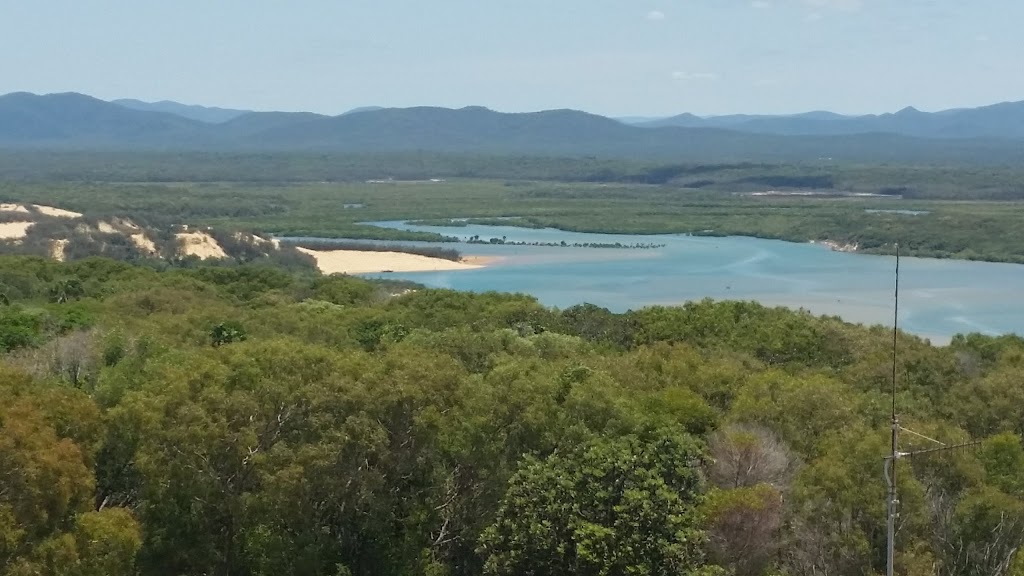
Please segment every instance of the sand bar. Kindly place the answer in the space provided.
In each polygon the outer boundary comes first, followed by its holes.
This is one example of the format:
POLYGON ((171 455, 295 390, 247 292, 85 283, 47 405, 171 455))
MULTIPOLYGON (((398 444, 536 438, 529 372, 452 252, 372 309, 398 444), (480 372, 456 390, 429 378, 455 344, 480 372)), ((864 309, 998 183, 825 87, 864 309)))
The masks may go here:
POLYGON ((482 268, 489 260, 478 256, 468 261, 459 262, 407 253, 343 250, 321 251, 302 248, 296 248, 301 252, 314 257, 320 271, 325 274, 353 274, 394 272, 456 271, 482 268))
POLYGON ((0 239, 20 239, 25 237, 29 228, 34 224, 31 222, 10 222, 6 223, 0 223, 0 239))

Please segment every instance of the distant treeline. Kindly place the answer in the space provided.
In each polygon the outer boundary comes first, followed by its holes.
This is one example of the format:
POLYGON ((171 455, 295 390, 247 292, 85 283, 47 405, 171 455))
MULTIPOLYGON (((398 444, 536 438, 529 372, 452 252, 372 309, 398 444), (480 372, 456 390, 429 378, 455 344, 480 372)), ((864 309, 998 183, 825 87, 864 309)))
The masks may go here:
POLYGON ((322 240, 301 240, 283 239, 282 243, 301 248, 320 251, 345 250, 379 252, 398 252, 448 260, 458 262, 462 260, 462 254, 457 250, 448 248, 421 246, 398 245, 322 240))
MULTIPOLYGON (((503 155, 468 155, 422 152, 367 154, 257 153, 233 153, 0 150, 0 182, 115 182, 129 184, 193 182, 237 182, 277 186, 281 196, 275 204, 259 206, 257 215, 287 215, 287 183, 362 183, 378 179, 417 180, 440 178, 659 185, 733 192, 770 188, 894 194, 909 198, 1011 200, 1024 198, 1024 165, 1011 163, 982 165, 965 162, 934 164, 935 159, 901 163, 869 163, 844 161, 839 158, 810 163, 766 162, 672 162, 610 158, 503 155)), ((254 216, 250 205, 236 201, 221 208, 232 217, 254 216)), ((186 216, 205 207, 189 203, 176 205, 167 199, 174 216, 186 216)))
POLYGON ((651 249, 664 247, 666 244, 646 243, 624 243, 618 242, 610 243, 588 242, 582 242, 568 243, 564 240, 560 242, 544 242, 536 241, 532 242, 522 241, 510 241, 505 237, 493 237, 485 240, 476 234, 467 240, 467 243, 474 244, 489 244, 523 246, 556 247, 591 248, 614 249, 651 249))

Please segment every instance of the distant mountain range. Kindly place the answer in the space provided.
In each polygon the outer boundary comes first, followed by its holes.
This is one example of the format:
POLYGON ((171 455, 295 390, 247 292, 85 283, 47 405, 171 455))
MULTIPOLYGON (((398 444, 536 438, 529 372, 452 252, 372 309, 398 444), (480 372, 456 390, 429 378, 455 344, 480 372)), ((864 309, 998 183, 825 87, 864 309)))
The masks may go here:
POLYGON ((887 133, 926 138, 991 138, 1024 139, 1024 102, 1007 102, 978 108, 956 109, 930 113, 908 107, 895 113, 875 115, 847 116, 821 111, 781 116, 732 115, 702 118, 688 113, 668 118, 627 122, 633 125, 645 127, 723 128, 742 132, 787 135, 843 135, 873 133, 887 133))
POLYGON ((135 110, 167 113, 176 115, 184 118, 206 123, 222 123, 252 112, 251 110, 229 109, 196 105, 189 105, 171 101, 147 102, 131 99, 119 99, 111 102, 121 106, 135 110))
POLYGON ((635 125, 579 111, 563 110, 509 114, 476 107, 453 109, 425 107, 399 109, 369 107, 334 116, 300 112, 259 112, 183 105, 172 102, 104 101, 76 93, 41 95, 17 93, 0 96, 0 147, 17 148, 237 151, 263 151, 373 153, 421 150, 462 153, 622 157, 685 161, 809 161, 825 159, 856 161, 941 161, 1024 162, 1024 102, 930 114, 911 110, 876 116, 848 117, 822 112, 788 116, 727 116, 707 118, 685 115, 635 125))

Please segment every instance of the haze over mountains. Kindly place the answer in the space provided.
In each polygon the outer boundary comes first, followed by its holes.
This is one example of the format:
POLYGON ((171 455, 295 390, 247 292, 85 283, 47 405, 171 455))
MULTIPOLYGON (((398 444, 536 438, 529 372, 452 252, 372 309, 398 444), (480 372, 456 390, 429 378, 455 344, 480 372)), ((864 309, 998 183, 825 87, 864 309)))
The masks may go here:
POLYGON ((142 149, 232 151, 307 151, 365 153, 422 150, 459 153, 636 157, 684 160, 757 160, 946 161, 993 162, 1024 161, 1024 102, 931 113, 908 108, 892 114, 850 117, 821 111, 789 116, 726 116, 703 118, 688 114, 659 120, 633 119, 634 124, 573 110, 507 114, 475 106, 456 110, 428 107, 398 109, 362 108, 334 117, 302 112, 263 112, 184 105, 173 102, 146 103, 134 100, 107 102, 77 93, 42 95, 16 93, 0 96, 0 148, 142 149))
POLYGON ((968 138, 985 137, 1019 139, 1024 138, 1024 102, 1007 102, 978 108, 956 109, 930 113, 907 107, 897 112, 877 115, 846 116, 824 111, 782 116, 733 115, 704 118, 685 113, 674 117, 631 123, 642 127, 714 127, 746 132, 788 135, 836 135, 880 132, 927 138, 968 138))

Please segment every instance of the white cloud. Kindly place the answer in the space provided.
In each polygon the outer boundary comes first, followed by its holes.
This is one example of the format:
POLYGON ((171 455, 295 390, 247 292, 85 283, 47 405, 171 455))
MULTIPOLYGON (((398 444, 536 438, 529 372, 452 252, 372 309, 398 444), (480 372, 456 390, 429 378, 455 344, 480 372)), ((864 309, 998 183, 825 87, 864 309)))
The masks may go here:
POLYGON ((675 71, 670 75, 674 80, 681 81, 707 81, 716 80, 720 77, 718 74, 707 72, 691 72, 675 71))
POLYGON ((752 8, 759 9, 766 9, 771 7, 771 3, 767 0, 752 0, 750 4, 752 8))
POLYGON ((647 13, 646 18, 651 21, 661 21, 666 19, 666 15, 663 12, 654 10, 656 11, 651 11, 647 13))
POLYGON ((812 23, 820 20, 824 17, 818 12, 812 12, 804 17, 804 22, 812 23))

